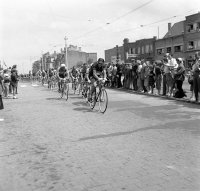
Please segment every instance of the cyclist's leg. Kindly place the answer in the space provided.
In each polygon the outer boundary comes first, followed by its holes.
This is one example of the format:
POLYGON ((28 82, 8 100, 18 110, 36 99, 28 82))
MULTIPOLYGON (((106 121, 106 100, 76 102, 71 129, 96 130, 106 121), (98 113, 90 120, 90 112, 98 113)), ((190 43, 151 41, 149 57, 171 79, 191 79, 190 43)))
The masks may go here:
POLYGON ((93 78, 89 79, 91 80, 91 89, 89 93, 89 97, 90 101, 93 93, 94 91, 95 93, 96 87, 95 88, 96 80, 93 78))

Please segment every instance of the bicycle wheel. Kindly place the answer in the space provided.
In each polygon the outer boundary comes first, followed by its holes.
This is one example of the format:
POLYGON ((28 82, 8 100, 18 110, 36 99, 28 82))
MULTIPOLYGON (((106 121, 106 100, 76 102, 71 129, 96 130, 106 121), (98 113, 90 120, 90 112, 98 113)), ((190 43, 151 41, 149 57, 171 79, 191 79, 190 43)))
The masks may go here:
POLYGON ((90 108, 93 109, 95 107, 96 103, 96 92, 93 92, 91 97, 91 101, 89 102, 90 104, 90 108))
POLYGON ((64 90, 63 86, 61 89, 60 95, 61 94, 60 98, 63 98, 64 90))
POLYGON ((74 86, 74 95, 76 92, 76 87, 77 85, 75 81, 74 86))
POLYGON ((107 108, 108 102, 108 98, 107 93, 105 89, 102 89, 100 93, 99 97, 98 101, 99 99, 99 109, 101 113, 105 113, 105 112, 107 108))

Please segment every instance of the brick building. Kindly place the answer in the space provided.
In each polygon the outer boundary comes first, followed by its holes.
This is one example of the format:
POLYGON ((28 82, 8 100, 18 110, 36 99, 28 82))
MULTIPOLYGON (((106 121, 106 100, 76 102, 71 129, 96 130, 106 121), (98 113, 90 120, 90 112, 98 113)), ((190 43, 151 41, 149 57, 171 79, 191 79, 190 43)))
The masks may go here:
POLYGON ((155 50, 155 45, 156 37, 152 37, 154 38, 144 39, 138 40, 134 42, 129 42, 129 39, 124 39, 124 43, 123 45, 124 49, 124 53, 125 63, 131 62, 131 59, 143 59, 147 60, 152 61, 154 60, 155 50))
POLYGON ((184 48, 186 61, 187 61, 189 65, 194 58, 194 56, 195 52, 200 51, 200 13, 198 13, 193 15, 187 16, 186 17, 186 18, 184 26, 184 48))
POLYGON ((171 23, 168 23, 168 31, 165 36, 161 39, 158 39, 155 43, 155 60, 161 60, 166 53, 169 53, 173 55, 173 57, 177 58, 179 57, 183 58, 185 57, 184 52, 184 21, 180 21, 182 22, 175 23, 171 28, 171 23))
POLYGON ((106 50, 105 51, 105 62, 116 63, 117 61, 117 60, 122 63, 124 63, 124 48, 123 46, 119 46, 117 45, 116 47, 106 50))
MULTIPOLYGON (((72 68, 73 66, 80 65, 84 63, 89 63, 96 62, 97 60, 97 53, 87 53, 82 51, 81 48, 76 46, 71 45, 68 47, 67 54, 68 64, 69 68, 72 68)), ((48 70, 51 66, 52 67, 56 69, 63 63, 65 63, 65 51, 64 49, 60 49, 62 50, 58 53, 55 52, 51 54, 48 52, 44 54, 43 55, 43 60, 42 62, 42 58, 39 60, 34 62, 33 65, 33 72, 37 72, 40 69, 48 70)))

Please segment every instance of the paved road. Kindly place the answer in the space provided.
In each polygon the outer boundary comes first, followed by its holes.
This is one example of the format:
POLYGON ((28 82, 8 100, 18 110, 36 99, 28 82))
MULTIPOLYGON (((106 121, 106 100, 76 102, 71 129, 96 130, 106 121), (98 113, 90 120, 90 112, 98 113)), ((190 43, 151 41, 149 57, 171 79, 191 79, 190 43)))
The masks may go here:
POLYGON ((70 95, 69 101, 59 100, 57 92, 52 92, 41 86, 32 86, 28 83, 20 84, 18 100, 9 99, 4 100, 5 110, 0 111, 0 118, 4 118, 4 121, 0 121, 0 191, 103 191, 118 191, 122 190, 129 191, 196 191, 200 189, 200 106, 198 105, 142 95, 138 95, 116 90, 108 90, 109 98, 109 106, 105 114, 101 114, 96 110, 92 112, 78 95, 70 95))

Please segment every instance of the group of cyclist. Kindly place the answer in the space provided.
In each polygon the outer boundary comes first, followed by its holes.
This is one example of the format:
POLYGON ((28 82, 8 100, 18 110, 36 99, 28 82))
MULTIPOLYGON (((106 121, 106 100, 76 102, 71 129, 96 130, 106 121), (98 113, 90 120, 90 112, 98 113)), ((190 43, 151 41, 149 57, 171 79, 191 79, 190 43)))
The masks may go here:
POLYGON ((69 71, 65 64, 61 64, 61 65, 57 70, 53 69, 49 69, 46 73, 43 69, 43 71, 38 71, 36 75, 38 79, 40 79, 43 85, 46 79, 48 83, 48 87, 51 87, 54 83, 51 82, 57 82, 58 86, 58 90, 60 93, 62 85, 62 81, 67 80, 69 81, 71 77, 72 83, 72 89, 77 87, 73 87, 75 84, 79 84, 79 89, 82 89, 82 94, 86 96, 88 88, 85 84, 91 84, 91 90, 88 95, 88 102, 89 100, 90 102, 92 93, 95 91, 95 88, 100 81, 104 83, 106 83, 105 82, 107 78, 106 71, 106 67, 103 58, 99 58, 97 62, 88 65, 85 63, 79 68, 74 67, 69 71))

